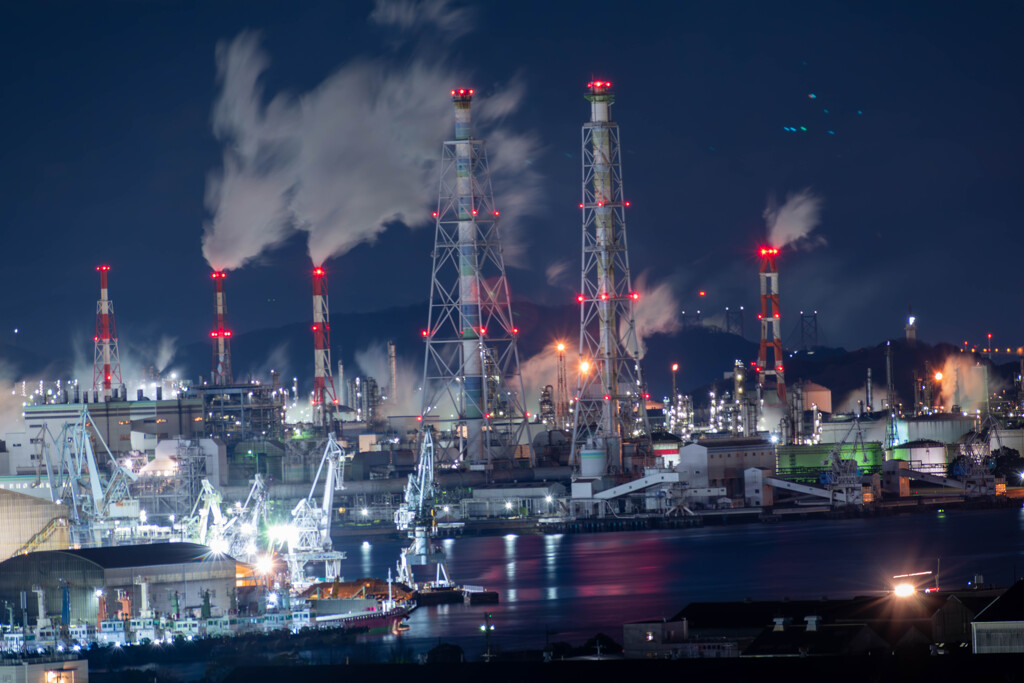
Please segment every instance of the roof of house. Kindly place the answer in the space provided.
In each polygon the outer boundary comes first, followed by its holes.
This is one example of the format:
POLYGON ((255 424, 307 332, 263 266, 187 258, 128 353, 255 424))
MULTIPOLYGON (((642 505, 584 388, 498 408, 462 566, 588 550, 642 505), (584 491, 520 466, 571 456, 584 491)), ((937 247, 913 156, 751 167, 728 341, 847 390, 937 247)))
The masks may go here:
POLYGON ((977 615, 973 621, 977 622, 1024 621, 1024 579, 1018 581, 977 615))

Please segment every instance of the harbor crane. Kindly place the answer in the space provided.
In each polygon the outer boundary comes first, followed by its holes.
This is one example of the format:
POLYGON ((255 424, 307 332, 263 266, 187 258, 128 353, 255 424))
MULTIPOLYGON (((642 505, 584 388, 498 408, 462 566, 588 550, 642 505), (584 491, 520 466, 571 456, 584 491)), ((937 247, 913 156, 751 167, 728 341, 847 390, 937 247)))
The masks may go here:
POLYGON ((340 564, 346 553, 334 550, 330 534, 334 495, 335 491, 344 489, 344 464, 347 456, 332 434, 330 434, 319 466, 308 496, 300 500, 291 513, 292 520, 283 534, 287 549, 284 556, 289 570, 291 585, 300 589, 312 583, 313 579, 306 576, 306 565, 311 562, 323 562, 325 566, 325 577, 329 582, 340 578, 340 564), (316 504, 315 493, 322 474, 325 474, 321 504, 316 504))
POLYGON ((448 574, 443 552, 432 540, 437 534, 434 502, 436 495, 436 486, 434 478, 434 446, 430 431, 425 429, 416 471, 409 475, 403 503, 395 512, 394 520, 398 530, 407 532, 412 543, 401 551, 398 566, 398 580, 412 587, 416 586, 411 566, 435 564, 437 568, 433 587, 450 587, 452 583, 448 574))
POLYGON ((52 502, 67 506, 71 544, 76 547, 86 547, 118 544, 118 531, 125 529, 129 531, 140 521, 139 502, 132 497, 128 486, 138 478, 131 470, 118 463, 100 434, 95 430, 87 406, 83 406, 77 421, 65 423, 55 438, 46 426, 41 429, 37 440, 40 445, 52 502), (109 473, 103 478, 92 445, 93 435, 106 454, 109 473), (128 523, 124 526, 119 526, 122 520, 128 523))
POLYGON ((266 525, 266 487, 261 474, 256 473, 249 493, 244 504, 240 503, 231 509, 232 516, 225 515, 222 506, 222 494, 206 479, 202 479, 202 491, 186 524, 185 535, 190 540, 209 546, 214 552, 228 555, 238 560, 250 563, 255 562, 259 553, 258 538, 260 527, 266 525))

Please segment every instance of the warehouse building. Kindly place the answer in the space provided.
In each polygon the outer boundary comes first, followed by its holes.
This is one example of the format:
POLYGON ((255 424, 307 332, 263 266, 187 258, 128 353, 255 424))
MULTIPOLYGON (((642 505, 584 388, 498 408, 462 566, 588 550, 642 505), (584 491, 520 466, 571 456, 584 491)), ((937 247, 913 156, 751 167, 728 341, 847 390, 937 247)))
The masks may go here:
POLYGON ((65 611, 65 599, 71 624, 96 624, 102 600, 107 615, 129 612, 134 615, 143 609, 143 591, 150 608, 160 615, 184 614, 201 608, 208 593, 211 609, 224 613, 233 607, 235 596, 236 562, 228 556, 213 553, 207 546, 191 543, 162 543, 158 544, 36 552, 17 556, 0 563, 0 601, 20 607, 22 591, 27 593, 27 614, 22 615, 16 606, 15 619, 33 625, 38 617, 37 597, 33 593, 35 586, 43 591, 47 616, 59 616, 65 611), (61 586, 67 586, 66 598, 61 586))

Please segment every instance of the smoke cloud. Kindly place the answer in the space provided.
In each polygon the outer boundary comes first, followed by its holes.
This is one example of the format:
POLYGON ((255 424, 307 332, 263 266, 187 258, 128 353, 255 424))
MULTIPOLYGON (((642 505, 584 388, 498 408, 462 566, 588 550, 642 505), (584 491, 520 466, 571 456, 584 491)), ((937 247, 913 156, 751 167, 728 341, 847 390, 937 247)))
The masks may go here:
MULTIPOLYGON (((380 414, 385 417, 419 415, 421 408, 421 394, 419 388, 422 377, 422 366, 411 360, 396 353, 396 382, 397 396, 388 396, 382 405, 380 414)), ((390 390, 389 386, 390 376, 388 367, 387 348, 385 343, 375 343, 355 353, 355 361, 362 376, 375 378, 383 395, 387 395, 390 390)), ((344 394, 345 389, 338 387, 339 394, 344 394)))
POLYGON ((158 373, 163 373, 174 358, 176 351, 176 346, 177 338, 165 335, 161 337, 156 354, 155 364, 155 368, 158 373))
POLYGON ((941 395, 940 403, 948 412, 955 404, 968 414, 980 410, 984 412, 986 405, 986 390, 989 394, 1002 390, 1002 383, 999 379, 990 380, 987 365, 975 361, 971 356, 960 354, 947 356, 942 366, 941 395))
POLYGON ((475 22, 475 13, 472 8, 460 7, 447 0, 424 1, 420 0, 376 0, 374 9, 370 15, 370 21, 379 25, 394 27, 404 31, 414 31, 429 27, 439 29, 442 35, 450 40, 460 37, 471 31, 475 22))
POLYGON ((554 286, 561 286, 568 280, 567 276, 570 271, 571 265, 568 260, 559 260, 549 265, 546 270, 546 280, 549 285, 554 286))
POLYGON ((673 334, 681 329, 680 305, 670 283, 666 282, 655 285, 648 285, 648 277, 646 272, 639 275, 634 281, 634 289, 640 293, 640 298, 634 305, 635 329, 642 357, 646 350, 644 340, 655 334, 673 334))
POLYGON ((810 235, 819 224, 823 200, 810 191, 809 187, 799 192, 788 195, 784 204, 778 206, 774 198, 770 199, 763 215, 767 228, 768 244, 779 249, 791 245, 796 248, 809 249, 826 244, 825 239, 819 235, 810 235))
MULTIPOLYGON (((441 141, 452 137, 453 112, 448 90, 467 83, 466 74, 451 66, 451 58, 415 59, 408 65, 379 60, 355 60, 341 67, 313 89, 296 96, 281 93, 268 100, 261 81, 271 62, 255 32, 243 32, 232 41, 220 43, 216 52, 219 93, 213 112, 213 133, 224 146, 222 167, 209 174, 205 202, 210 218, 204 227, 203 254, 215 269, 236 269, 258 258, 297 231, 307 232, 309 254, 316 265, 361 243, 371 242, 391 224, 398 222, 414 227, 428 224, 436 199, 441 141)), ((518 81, 483 98, 473 114, 478 136, 486 137, 497 205, 502 213, 503 246, 508 260, 515 264, 522 254, 514 222, 538 211, 540 177, 530 164, 541 148, 536 136, 491 129, 500 120, 517 109, 525 96, 522 82, 518 81)), ((378 23, 412 29, 425 24, 467 26, 467 12, 448 3, 380 2, 371 18, 378 23)))

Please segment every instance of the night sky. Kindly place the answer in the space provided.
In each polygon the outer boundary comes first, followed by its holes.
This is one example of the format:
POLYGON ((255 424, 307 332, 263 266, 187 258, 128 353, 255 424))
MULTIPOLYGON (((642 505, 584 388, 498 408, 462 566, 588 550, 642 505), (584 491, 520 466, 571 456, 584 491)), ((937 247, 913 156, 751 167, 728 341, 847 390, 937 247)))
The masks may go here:
MULTIPOLYGON (((420 154, 402 155, 402 140, 438 159, 450 112, 449 87, 476 87, 475 113, 491 146, 497 202, 508 225, 509 280, 515 296, 547 304, 571 302, 579 281, 580 126, 590 114, 582 92, 591 76, 610 79, 618 97, 612 115, 621 126, 631 265, 634 278, 661 292, 640 315, 677 325, 679 310, 701 308, 708 319, 728 306, 757 306, 757 247, 765 237, 764 206, 807 188, 823 202, 811 249, 786 249, 779 259, 785 333, 797 323, 797 311, 818 309, 821 342, 851 349, 900 335, 911 302, 922 340, 978 343, 991 331, 1000 346, 1024 344, 1020 265, 1023 137, 1019 41, 1024 9, 1016 3, 635 3, 617 2, 416 3, 412 2, 36 2, 4 7, 0 30, 4 69, 0 210, 4 260, 0 269, 2 341, 51 355, 91 354, 99 264, 108 263, 120 337, 154 353, 162 337, 187 345, 206 338, 212 319, 212 290, 201 239, 213 219, 208 192, 225 171, 225 150, 244 143, 215 127, 215 105, 224 100, 216 59, 241 35, 265 61, 256 113, 275 99, 284 111, 280 130, 250 122, 271 138, 282 129, 299 138, 312 158, 299 175, 304 190, 326 177, 316 199, 340 210, 328 227, 284 225, 277 242, 228 275, 230 319, 236 334, 310 318, 308 228, 331 242, 334 227, 373 239, 327 260, 333 311, 369 311, 427 301, 437 178, 420 154), (372 199, 388 225, 357 224, 372 199), (361 213, 339 198, 346 194, 363 203, 361 213), (382 152, 367 162, 366 147, 382 152)), ((259 173, 292 152, 261 149, 249 162, 259 173)))

